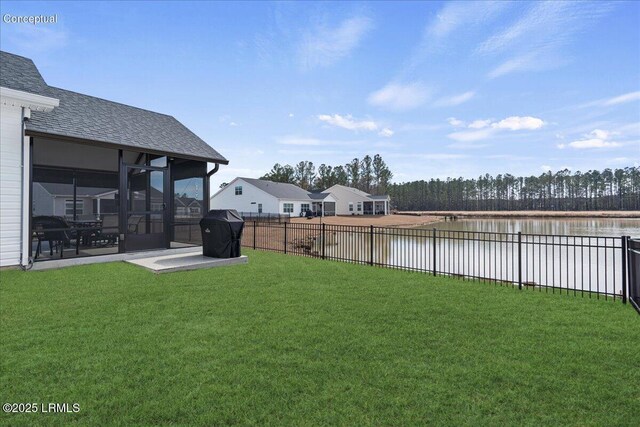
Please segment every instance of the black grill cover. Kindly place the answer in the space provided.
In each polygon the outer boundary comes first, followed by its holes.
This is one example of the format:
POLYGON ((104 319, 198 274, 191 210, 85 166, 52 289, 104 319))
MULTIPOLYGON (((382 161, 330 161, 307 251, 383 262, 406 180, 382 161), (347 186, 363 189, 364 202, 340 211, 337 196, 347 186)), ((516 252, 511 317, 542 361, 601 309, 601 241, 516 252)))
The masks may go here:
POLYGON ((241 238, 244 225, 244 221, 236 210, 211 210, 201 219, 200 224, 202 236, 203 254, 205 256, 217 258, 232 258, 241 256, 241 238))

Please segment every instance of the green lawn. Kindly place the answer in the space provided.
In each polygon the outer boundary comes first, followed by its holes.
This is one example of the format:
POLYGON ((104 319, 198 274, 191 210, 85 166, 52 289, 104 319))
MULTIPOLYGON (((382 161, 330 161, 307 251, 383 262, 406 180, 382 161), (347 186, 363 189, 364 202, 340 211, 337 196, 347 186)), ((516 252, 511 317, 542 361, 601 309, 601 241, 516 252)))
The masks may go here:
POLYGON ((79 414, 0 414, 0 425, 87 425, 391 425, 637 425, 640 411, 640 315, 618 302, 549 294, 398 271, 247 250, 249 265, 158 275, 125 263, 93 265, 45 272, 0 271, 0 402, 80 403, 79 414))

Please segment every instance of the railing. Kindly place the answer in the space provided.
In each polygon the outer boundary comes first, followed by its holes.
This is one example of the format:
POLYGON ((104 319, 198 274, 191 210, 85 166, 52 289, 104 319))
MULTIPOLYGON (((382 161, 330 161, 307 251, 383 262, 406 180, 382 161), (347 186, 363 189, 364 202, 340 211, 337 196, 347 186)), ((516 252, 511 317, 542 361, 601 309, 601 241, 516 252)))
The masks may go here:
POLYGON ((281 223, 290 222, 290 214, 268 213, 246 212, 239 212, 239 215, 247 222, 253 221, 260 222, 272 222, 281 223))
POLYGON ((636 310, 640 313, 640 239, 627 239, 628 261, 629 283, 629 300, 636 310))
POLYGON ((574 236, 558 236, 535 234, 457 231, 430 229, 414 229, 294 223, 276 224, 253 221, 246 223, 241 244, 245 247, 383 267, 401 269, 489 282, 531 290, 618 299, 627 300, 627 263, 624 246, 628 237, 574 236))

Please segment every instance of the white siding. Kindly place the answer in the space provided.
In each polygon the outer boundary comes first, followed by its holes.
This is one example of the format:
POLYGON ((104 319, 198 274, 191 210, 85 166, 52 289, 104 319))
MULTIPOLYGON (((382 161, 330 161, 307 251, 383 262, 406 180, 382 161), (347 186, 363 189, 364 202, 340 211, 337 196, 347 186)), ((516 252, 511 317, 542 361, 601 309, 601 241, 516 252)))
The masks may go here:
POLYGON ((357 212, 357 203, 360 202, 364 203, 365 201, 369 202, 372 200, 367 197, 362 195, 357 191, 340 185, 336 185, 324 191, 330 193, 336 201, 336 215, 362 215, 363 211, 357 212), (353 203, 353 212, 348 211, 349 203, 353 203))
POLYGON ((21 207, 21 136, 22 132, 21 119, 21 107, 1 105, 0 110, 0 267, 19 265, 20 259, 20 217, 22 212, 21 207))
POLYGON ((262 213, 277 213, 281 212, 278 199, 261 190, 241 179, 236 179, 219 192, 212 197, 210 204, 211 209, 234 209, 240 212, 247 212, 258 213, 258 204, 262 203, 262 213), (242 186, 242 195, 235 195, 235 186, 242 186))
POLYGON ((284 204, 289 203, 293 204, 293 212, 289 213, 290 216, 295 217, 300 216, 301 210, 301 204, 308 204, 310 209, 311 209, 312 200, 301 201, 299 200, 280 200, 279 205, 279 209, 278 213, 285 214, 284 209, 284 204))

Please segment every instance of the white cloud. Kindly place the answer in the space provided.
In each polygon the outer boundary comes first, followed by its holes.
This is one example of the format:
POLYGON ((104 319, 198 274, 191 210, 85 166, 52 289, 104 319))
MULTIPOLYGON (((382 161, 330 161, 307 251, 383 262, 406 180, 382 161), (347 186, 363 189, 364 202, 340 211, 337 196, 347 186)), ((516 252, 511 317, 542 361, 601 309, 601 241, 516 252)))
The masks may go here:
POLYGON ((293 113, 289 113, 288 116, 289 118, 293 118, 294 116, 294 114, 293 113))
POLYGON ((380 136, 387 137, 391 137, 394 133, 391 129, 387 128, 383 128, 378 134, 380 136))
POLYGON ((531 69, 535 69, 536 67, 540 67, 541 63, 539 56, 535 53, 529 53, 527 54, 519 55, 510 59, 505 61, 489 72, 488 77, 492 79, 517 71, 531 69))
POLYGON ((511 116, 500 121, 496 123, 492 123, 491 126, 497 129, 520 130, 533 130, 541 128, 544 124, 543 120, 533 117, 528 116, 524 117, 516 116, 511 116))
POLYGON ((637 92, 632 92, 625 94, 606 100, 603 105, 607 106, 616 105, 629 102, 636 101, 640 101, 640 91, 635 91, 637 92))
POLYGON ((560 149, 568 148, 581 149, 617 148, 623 144, 609 140, 614 133, 600 129, 595 129, 588 134, 584 135, 582 139, 576 140, 567 144, 561 143, 556 146, 560 149))
POLYGON ((540 167, 544 172, 548 172, 552 170, 551 166, 547 165, 543 165, 540 167))
POLYGON ((491 124, 491 120, 475 120, 468 125, 469 128, 476 129, 481 129, 487 127, 491 124))
POLYGON ((620 144, 616 142, 610 142, 597 138, 587 139, 574 141, 569 143, 568 146, 574 148, 579 149, 602 148, 611 148, 620 146, 620 144))
POLYGON ((492 128, 487 128, 483 129, 470 131, 464 131, 454 132, 447 135, 450 139, 461 142, 472 142, 481 140, 486 139, 493 135, 496 131, 492 128))
POLYGON ((360 131, 375 131, 379 130, 378 135, 385 137, 391 137, 394 133, 394 131, 388 127, 381 128, 381 125, 372 120, 359 120, 355 119, 350 115, 342 116, 338 114, 330 115, 322 114, 317 116, 319 120, 330 125, 357 132, 360 131))
POLYGON ((276 142, 281 145, 296 146, 345 146, 362 145, 365 141, 354 140, 356 141, 329 140, 307 137, 302 137, 294 135, 289 135, 277 138, 276 137, 276 142))
POLYGON ((470 25, 475 25, 479 23, 485 23, 500 12, 506 7, 509 6, 507 2, 495 1, 468 1, 466 2, 449 2, 439 11, 426 28, 423 38, 423 44, 432 43, 436 40, 444 38, 452 34, 457 30, 466 28, 470 25))
POLYGON ((451 117, 447 119, 448 123, 455 127, 460 127, 465 125, 465 122, 462 121, 453 117, 451 117))
POLYGON ((640 91, 626 93, 618 96, 598 100, 586 103, 577 107, 580 108, 598 106, 604 106, 604 107, 617 105, 630 102, 640 101, 640 91))
POLYGON ((230 123, 229 121, 229 126, 233 127, 237 127, 239 125, 235 122, 231 121, 230 123))
POLYGON ((336 114, 332 115, 317 115, 317 117, 319 120, 331 125, 339 127, 350 130, 358 131, 359 130, 374 131, 378 129, 378 125, 374 121, 370 120, 356 120, 350 115, 343 116, 336 114))
POLYGON ((502 120, 494 122, 490 120, 476 120, 470 123, 467 127, 473 130, 465 130, 453 132, 447 135, 449 138, 459 142, 472 142, 486 139, 502 131, 537 130, 544 126, 544 121, 538 118, 527 116, 523 117, 517 116, 511 116, 502 120))
POLYGON ((409 84, 389 83, 384 87, 370 94, 368 98, 369 104, 390 109, 399 111, 412 109, 418 107, 426 102, 429 97, 429 92, 425 85, 420 82, 407 83, 409 84))
POLYGON ((467 91, 467 92, 438 99, 434 104, 436 106, 456 106, 466 102, 475 96, 475 91, 467 91))
POLYGON ((564 46, 570 43, 580 31, 593 24, 610 9, 611 5, 604 2, 577 2, 541 1, 528 4, 525 13, 512 24, 494 34, 481 43, 476 50, 476 54, 495 56, 501 55, 509 58, 504 60, 488 74, 491 79, 517 71, 525 71, 555 68, 568 62, 567 55, 562 52, 564 46))
POLYGON ((314 68, 318 66, 328 66, 349 55, 360 43, 365 34, 373 27, 371 19, 364 17, 355 17, 344 20, 339 26, 332 28, 324 27, 318 27, 306 34, 299 46, 298 53, 299 59, 303 68, 308 69, 314 68))

